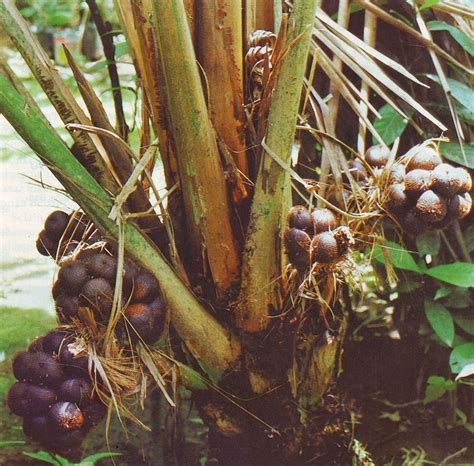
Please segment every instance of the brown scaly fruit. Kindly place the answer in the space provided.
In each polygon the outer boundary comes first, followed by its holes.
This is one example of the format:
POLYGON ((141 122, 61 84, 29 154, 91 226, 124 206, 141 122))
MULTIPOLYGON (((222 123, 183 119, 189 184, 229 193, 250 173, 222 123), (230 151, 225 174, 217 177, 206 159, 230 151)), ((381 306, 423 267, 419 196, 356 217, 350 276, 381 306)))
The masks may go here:
POLYGON ((159 297, 151 303, 142 303, 132 304, 128 306, 125 312, 125 316, 129 327, 129 335, 134 341, 137 337, 147 344, 152 344, 156 342, 162 334, 164 327, 166 313, 166 309, 163 302, 159 297))
POLYGON ((463 192, 462 193, 471 191, 472 187, 472 179, 468 171, 462 167, 458 167, 454 170, 456 171, 456 175, 460 180, 460 192, 463 192))
POLYGON ((301 230, 294 228, 290 228, 285 232, 284 239, 285 248, 290 262, 296 267, 302 269, 309 267, 309 252, 311 241, 311 239, 307 233, 301 230))
POLYGON ((312 262, 328 263, 336 259, 339 255, 339 251, 338 244, 334 236, 331 232, 324 232, 314 236, 312 240, 310 249, 311 257, 312 262))
POLYGON ((415 209, 410 209, 410 210, 402 214, 399 220, 402 227, 405 232, 409 235, 415 237, 420 235, 427 231, 428 228, 428 224, 419 218, 415 209))
POLYGON ((109 283, 114 283, 116 278, 117 268, 117 262, 116 258, 112 256, 105 251, 101 252, 97 251, 97 253, 90 254, 84 257, 83 261, 89 274, 92 276, 99 278, 103 278, 109 281, 109 283))
POLYGON ((405 192, 409 197, 413 198, 417 198, 424 192, 430 189, 432 182, 431 172, 427 170, 419 169, 415 169, 406 174, 405 181, 405 192))
POLYGON ((82 263, 78 261, 73 261, 63 265, 59 270, 58 277, 58 281, 67 293, 73 295, 78 294, 81 289, 85 284, 89 277, 86 266, 82 263))
POLYGON ((435 168, 431 173, 432 181, 432 189, 441 194, 447 197, 451 197, 458 192, 463 184, 463 174, 454 167, 446 163, 442 163, 435 168))
POLYGON ((390 155, 390 149, 387 147, 380 144, 372 146, 368 148, 365 154, 365 161, 371 166, 375 168, 383 168, 387 163, 389 159, 390 155))
POLYGON ((55 301, 56 307, 56 311, 61 320, 67 320, 71 318, 76 316, 79 309, 79 300, 78 296, 71 296, 67 294, 62 294, 57 297, 55 301))
POLYGON ((447 212, 447 205, 446 201, 443 196, 440 195, 431 190, 429 190, 423 193, 422 193, 418 200, 416 205, 416 209, 418 213, 419 218, 426 222, 431 223, 435 223, 440 221, 446 216, 447 212))
POLYGON ((386 201, 386 205, 389 210, 394 212, 398 212, 402 210, 406 207, 409 202, 409 199, 405 192, 405 188, 403 184, 398 183, 396 184, 392 184, 387 188, 386 201))
POLYGON ((143 270, 136 275, 133 284, 133 288, 131 297, 131 301, 135 303, 138 302, 150 302, 158 295, 159 291, 159 287, 158 283, 156 279, 150 272, 143 270))
POLYGON ((288 223, 290 228, 295 228, 306 231, 307 233, 312 234, 313 232, 313 220, 311 215, 307 208, 300 205, 298 205, 291 208, 288 214, 288 223))
POLYGON ((392 166, 389 173, 388 182, 391 184, 396 184, 403 183, 405 179, 406 174, 406 170, 405 165, 401 164, 402 163, 397 163, 392 166))
POLYGON ((79 296, 81 303, 86 306, 105 314, 108 314, 111 310, 113 302, 113 289, 109 282, 103 278, 93 278, 85 283, 79 296))
POLYGON ((312 211, 311 215, 313 219, 314 225, 314 231, 316 234, 328 231, 333 230, 338 226, 337 218, 333 211, 327 208, 317 208, 312 211))
POLYGON ((472 206, 472 199, 469 193, 465 192, 467 193, 462 194, 458 194, 454 196, 450 200, 448 206, 448 214, 449 218, 456 219, 462 219, 466 217, 470 213, 472 206))
POLYGON ((430 147, 424 147, 414 154, 408 161, 406 165, 406 171, 409 172, 415 169, 420 169, 431 170, 442 163, 442 159, 438 153, 434 148, 430 147))
POLYGON ((356 160, 349 160, 348 164, 350 172, 355 181, 360 182, 364 181, 367 179, 368 175, 367 171, 363 163, 359 160, 355 159, 356 160))

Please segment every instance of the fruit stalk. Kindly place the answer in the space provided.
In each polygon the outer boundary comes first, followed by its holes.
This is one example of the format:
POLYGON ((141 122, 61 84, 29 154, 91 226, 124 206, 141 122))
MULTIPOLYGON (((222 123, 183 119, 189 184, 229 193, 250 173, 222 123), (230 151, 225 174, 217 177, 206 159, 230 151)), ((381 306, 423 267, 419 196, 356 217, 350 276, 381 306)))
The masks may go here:
MULTIPOLYGON (((238 309, 236 324, 246 331, 255 332, 263 330, 268 323, 270 307, 278 308, 277 280, 280 275, 279 246, 280 242, 279 236, 286 172, 267 152, 263 157, 257 179, 243 263, 241 304, 238 309)), ((287 52, 283 59, 275 88, 269 113, 266 145, 285 165, 289 165, 291 148, 293 143, 304 75, 311 37, 311 30, 318 0, 301 0, 295 4, 288 26, 287 52)))

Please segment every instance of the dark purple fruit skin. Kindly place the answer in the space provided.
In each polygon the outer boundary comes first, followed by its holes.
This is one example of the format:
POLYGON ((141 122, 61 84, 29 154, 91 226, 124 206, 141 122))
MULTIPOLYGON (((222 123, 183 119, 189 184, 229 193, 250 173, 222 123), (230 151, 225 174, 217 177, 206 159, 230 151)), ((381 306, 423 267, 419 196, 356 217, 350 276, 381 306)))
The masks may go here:
POLYGON ((70 333, 64 330, 54 329, 49 332, 44 336, 43 345, 44 351, 51 354, 58 354, 61 346, 63 343, 64 339, 70 336, 70 333))
POLYGON ((57 387, 63 382, 64 374, 60 365, 53 357, 48 354, 42 352, 32 353, 36 358, 36 360, 31 368, 31 372, 30 379, 33 383, 40 384, 53 388, 57 387))
POLYGON ((102 252, 97 254, 91 255, 84 260, 87 270, 91 276, 98 278, 103 278, 107 280, 112 283, 114 283, 116 278, 117 268, 117 261, 115 258, 104 252, 102 252))
POLYGON ((52 390, 25 382, 16 382, 10 389, 7 395, 7 404, 12 413, 23 417, 28 416, 38 416, 45 415, 56 400, 56 394, 52 390))
POLYGON ((56 312, 60 315, 66 318, 70 318, 76 316, 79 309, 79 298, 76 296, 71 296, 66 294, 62 294, 55 300, 56 308, 56 312))
POLYGON ((290 228, 295 228, 306 231, 310 234, 314 233, 313 232, 313 221, 310 213, 307 208, 303 206, 298 205, 291 208, 288 214, 288 222, 290 228))
POLYGON ((88 373, 88 355, 74 355, 69 349, 69 344, 65 343, 61 348, 59 355, 59 360, 62 367, 65 372, 69 375, 77 377, 86 377, 88 373))
POLYGON ((106 314, 110 312, 113 302, 113 290, 108 281, 103 278, 95 278, 86 282, 81 291, 80 296, 80 302, 87 306, 94 308, 100 312, 106 314))
POLYGON ((52 288, 52 293, 53 299, 57 299, 61 294, 65 294, 65 292, 62 287, 61 283, 60 283, 57 279, 52 288))
POLYGON ((107 412, 107 409, 105 405, 101 403, 96 401, 88 405, 83 408, 83 412, 85 420, 85 428, 89 428, 97 426, 104 418, 107 412))
POLYGON ((84 421, 84 417, 81 410, 74 403, 66 401, 59 401, 52 405, 48 414, 50 420, 54 427, 62 431, 68 431, 82 428, 84 421))
POLYGON ((63 401, 69 401, 75 403, 80 407, 87 404, 91 401, 93 394, 93 388, 91 383, 87 380, 83 378, 70 378, 72 379, 67 379, 62 383, 57 392, 59 399, 63 401))
POLYGON ((137 337, 147 344, 153 344, 158 340, 163 330, 165 319, 165 307, 161 299, 159 298, 152 303, 148 304, 142 303, 132 304, 128 306, 125 312, 125 315, 127 323, 130 327, 129 333, 133 342, 137 337))
POLYGON ((29 344, 28 349, 29 352, 40 352, 44 351, 43 346, 44 336, 41 336, 36 338, 29 344))
POLYGON ((52 435, 52 427, 49 418, 44 415, 43 416, 25 417, 23 420, 23 431, 26 436, 31 438, 34 440, 41 442, 47 441, 52 435))
POLYGON ((339 255, 339 250, 337 242, 332 233, 328 232, 324 232, 314 236, 311 245, 311 260, 314 262, 324 263, 328 263, 336 259, 339 255))
POLYGON ((21 352, 16 355, 13 359, 12 364, 12 368, 13 374, 17 380, 21 381, 25 381, 29 379, 30 375, 31 360, 33 356, 34 352, 21 352))
POLYGON ((66 232, 66 237, 72 239, 76 241, 81 241, 84 239, 84 235, 89 223, 84 213, 77 212, 71 217, 71 221, 66 232))
POLYGON ((48 215, 45 221, 44 227, 50 237, 58 240, 63 234, 66 229, 68 224, 70 220, 70 216, 66 213, 62 211, 57 210, 48 215))
POLYGON ((58 362, 49 354, 42 352, 21 352, 13 359, 13 372, 16 378, 21 381, 26 381, 51 387, 56 387, 62 383, 63 377, 63 372, 58 362))
POLYGON ((57 253, 58 245, 57 241, 50 237, 44 229, 39 234, 36 242, 36 246, 37 250, 41 255, 55 257, 57 253))
POLYGON ((124 264, 123 285, 123 294, 125 301, 128 301, 132 292, 134 281, 137 276, 142 270, 136 265, 131 261, 126 259, 124 264))
POLYGON ((45 447, 50 451, 57 452, 64 455, 72 452, 80 448, 86 434, 86 430, 82 429, 80 430, 73 430, 65 432, 56 433, 52 435, 50 439, 44 442, 45 447))
POLYGON ((159 286, 157 281, 155 277, 150 273, 146 271, 142 271, 136 276, 134 280, 132 293, 131 298, 132 303, 143 302, 151 302, 158 294, 159 290, 159 286))
POLYGON ((73 261, 62 266, 59 271, 58 276, 58 280, 61 284, 62 288, 66 291, 67 294, 73 295, 77 295, 80 291, 89 278, 87 270, 85 265, 78 261, 73 261))

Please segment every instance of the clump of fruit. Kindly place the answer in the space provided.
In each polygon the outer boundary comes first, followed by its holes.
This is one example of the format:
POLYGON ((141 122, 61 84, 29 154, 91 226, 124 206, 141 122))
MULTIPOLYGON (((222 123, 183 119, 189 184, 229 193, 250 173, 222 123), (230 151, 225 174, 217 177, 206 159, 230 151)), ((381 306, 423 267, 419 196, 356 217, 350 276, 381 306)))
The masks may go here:
POLYGON ((62 328, 57 328, 33 341, 26 351, 17 354, 13 361, 13 373, 18 381, 10 389, 7 396, 7 403, 11 412, 23 418, 23 430, 26 435, 50 450, 67 453, 79 447, 86 434, 103 419, 107 410, 96 395, 88 369, 88 356, 84 352, 72 350, 78 343, 74 334, 62 328))
POLYGON ((285 247, 289 260, 294 267, 301 271, 307 270, 313 263, 327 264, 339 259, 347 250, 348 246, 351 242, 347 227, 340 227, 336 215, 331 209, 325 208, 316 208, 311 212, 303 206, 295 206, 290 211, 288 216, 289 226, 284 235, 284 241, 285 247), (305 219, 304 222, 294 220, 296 219, 305 219))
MULTIPOLYGON (((93 312, 96 321, 106 323, 112 309, 117 272, 117 260, 105 245, 101 244, 84 248, 61 263, 57 280, 53 288, 57 314, 62 322, 71 323, 73 319, 79 317, 80 309, 87 308, 93 312)), ((146 270, 137 266, 132 261, 126 260, 122 276, 122 303, 124 303, 124 324, 129 330, 128 334, 133 335, 132 341, 140 339, 149 345, 158 340, 163 330, 166 312, 163 302, 160 297, 159 285, 153 275, 146 270)))
POLYGON ((396 217, 404 231, 411 236, 417 236, 430 229, 441 229, 445 228, 454 221, 466 217, 471 210, 472 200, 469 192, 472 188, 472 180, 470 175, 464 168, 456 167, 444 162, 436 150, 431 146, 421 148, 412 155, 395 164, 390 170, 388 177, 388 185, 385 197, 385 207, 396 217))
POLYGON ((101 236, 91 223, 87 219, 83 213, 77 212, 73 214, 69 214, 59 210, 55 210, 45 219, 44 228, 39 234, 36 243, 37 250, 42 255, 57 258, 67 255, 74 251, 79 243, 92 244, 102 239, 101 236))

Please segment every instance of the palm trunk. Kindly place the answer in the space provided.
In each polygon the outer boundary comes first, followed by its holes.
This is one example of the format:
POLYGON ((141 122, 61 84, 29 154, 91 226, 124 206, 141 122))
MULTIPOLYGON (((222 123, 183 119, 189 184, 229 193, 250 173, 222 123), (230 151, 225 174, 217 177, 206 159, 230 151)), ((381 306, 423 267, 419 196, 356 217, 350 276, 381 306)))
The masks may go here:
MULTIPOLYGON (((248 33, 258 28, 277 29, 282 18, 274 0, 242 2, 247 10, 240 12, 241 2, 220 1, 206 3, 172 0, 115 0, 143 91, 144 116, 158 138, 168 188, 179 188, 186 222, 186 241, 177 243, 194 291, 185 284, 157 247, 144 235, 139 224, 129 223, 119 216, 119 226, 108 217, 114 204, 105 184, 99 183, 76 159, 35 107, 26 105, 29 97, 16 89, 11 77, 0 73, 0 111, 41 158, 103 234, 114 243, 124 242, 126 252, 154 274, 170 309, 171 323, 187 351, 186 361, 174 361, 181 377, 179 381, 194 391, 194 398, 209 429, 209 458, 215 457, 221 465, 347 464, 349 438, 348 413, 332 385, 338 369, 347 319, 336 297, 333 274, 322 277, 319 285, 324 291, 320 302, 290 297, 292 284, 283 285, 284 264, 280 234, 285 229, 285 218, 291 194, 289 170, 317 0, 298 0, 290 17, 274 89, 267 89, 271 102, 260 168, 251 190, 243 189, 242 177, 248 176, 245 131, 243 57, 248 33), (237 184, 227 183, 223 163, 229 152, 239 180, 237 184), (238 233, 237 209, 251 219, 246 233, 238 233), (240 254, 238 241, 245 236, 245 251, 240 254), (192 292, 205 286, 200 301, 192 292), (196 42, 201 69, 196 60, 193 38, 196 42), (210 32, 201 27, 204 23, 212 26, 210 32), (250 193, 248 204, 240 202, 250 193)), ((95 125, 113 134, 113 129, 92 90, 71 58, 70 62, 95 125)), ((126 170, 117 170, 116 185, 126 183, 133 164, 123 143, 104 136, 99 142, 109 155, 119 153, 121 163, 127 161, 126 170)), ((54 101, 75 100, 59 93, 64 84, 53 73, 54 93, 49 90, 54 101)), ((65 113, 66 122, 91 124, 79 111, 65 113)), ((4 22, 10 17, 0 2, 0 19, 4 22)), ((141 185, 135 195, 143 196, 141 185)))

